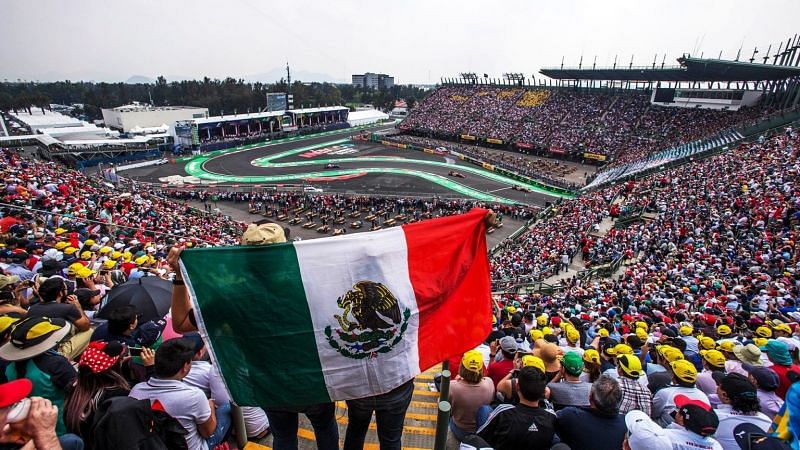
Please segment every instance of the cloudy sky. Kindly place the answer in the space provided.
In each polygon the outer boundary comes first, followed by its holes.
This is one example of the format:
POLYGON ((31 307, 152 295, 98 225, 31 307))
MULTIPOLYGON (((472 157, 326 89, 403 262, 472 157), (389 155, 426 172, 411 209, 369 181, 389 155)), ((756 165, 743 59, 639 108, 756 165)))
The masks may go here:
POLYGON ((163 73, 168 79, 204 77, 275 77, 288 60, 294 71, 306 78, 349 80, 350 74, 368 71, 389 73, 400 83, 436 83, 441 76, 453 76, 466 70, 498 76, 507 71, 522 72, 529 76, 541 67, 559 65, 564 56, 566 65, 577 65, 582 54, 584 64, 611 65, 616 54, 621 64, 628 64, 633 53, 635 64, 648 65, 667 54, 667 65, 685 52, 732 59, 743 44, 742 59, 749 59, 756 45, 763 57, 769 44, 776 45, 799 32, 800 0, 653 0, 562 0, 545 2, 536 0, 456 1, 426 0, 296 0, 283 2, 260 0, 1 0, 0 5, 0 79, 52 80, 57 79, 123 81, 136 74, 153 78, 163 73))

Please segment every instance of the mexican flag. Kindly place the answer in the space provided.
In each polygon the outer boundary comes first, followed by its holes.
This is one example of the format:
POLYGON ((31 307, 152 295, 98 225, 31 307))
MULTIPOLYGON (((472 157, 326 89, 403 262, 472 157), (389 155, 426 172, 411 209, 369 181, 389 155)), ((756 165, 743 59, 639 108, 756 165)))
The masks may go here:
POLYGON ((475 209, 468 213, 377 231, 272 245, 189 249, 182 253, 181 266, 198 318, 200 330, 234 400, 239 404, 266 407, 296 406, 365 397, 388 392, 443 360, 475 347, 487 337, 491 326, 490 279, 484 225, 485 210, 475 209))

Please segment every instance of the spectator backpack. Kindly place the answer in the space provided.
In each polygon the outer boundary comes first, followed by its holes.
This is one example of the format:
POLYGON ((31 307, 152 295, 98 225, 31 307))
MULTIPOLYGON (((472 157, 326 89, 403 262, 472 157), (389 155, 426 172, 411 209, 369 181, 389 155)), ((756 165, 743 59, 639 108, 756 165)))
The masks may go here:
POLYGON ((178 421, 165 412, 161 404, 157 400, 151 405, 150 400, 139 400, 128 397, 113 397, 103 402, 97 410, 92 428, 93 448, 98 449, 131 450, 189 450, 185 439, 186 431, 178 421))

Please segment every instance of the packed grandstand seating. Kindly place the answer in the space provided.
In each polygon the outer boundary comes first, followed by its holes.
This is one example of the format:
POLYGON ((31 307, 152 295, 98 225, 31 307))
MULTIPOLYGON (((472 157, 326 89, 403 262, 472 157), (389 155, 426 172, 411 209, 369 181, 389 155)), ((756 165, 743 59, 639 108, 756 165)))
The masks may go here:
MULTIPOLYGON (((560 439, 577 448, 591 448, 583 439, 588 422, 614 420, 615 428, 592 438, 611 444, 601 448, 620 448, 627 432, 624 415, 631 412, 668 429, 660 440, 669 446, 670 418, 684 414, 674 390, 691 396, 705 415, 705 429, 684 421, 697 440, 735 442, 734 434, 722 422, 743 415, 765 432, 774 418, 779 422, 800 395, 796 384, 798 337, 799 222, 800 134, 788 129, 710 157, 556 203, 543 209, 493 206, 502 214, 531 221, 527 231, 501 245, 490 257, 491 273, 497 293, 492 306, 497 323, 484 344, 452 361, 467 378, 466 363, 477 366, 477 377, 490 394, 482 405, 501 402, 486 424, 518 401, 504 387, 512 369, 518 366, 522 384, 537 379, 543 396, 539 407, 554 425, 560 439), (509 288, 517 283, 546 279, 566 269, 570 273, 551 292, 527 294, 509 288), (622 259, 626 262, 614 276, 596 279, 578 277, 570 266, 580 260, 589 269, 622 259), (559 395, 561 378, 583 390, 580 396, 559 395), (579 425, 570 425, 569 414, 587 414, 579 425), (606 402, 613 407, 600 411, 589 399, 606 402)), ((161 189, 118 181, 118 187, 54 163, 28 159, 4 148, 1 156, 0 230, 4 331, 18 342, 30 341, 13 327, 24 313, 30 322, 47 329, 46 359, 57 360, 60 376, 34 380, 52 388, 47 394, 64 406, 53 413, 52 435, 67 448, 105 436, 101 429, 86 428, 86 416, 103 413, 92 402, 93 395, 135 398, 155 370, 165 370, 156 361, 173 347, 181 348, 187 364, 211 378, 168 382, 215 389, 208 379, 222 380, 210 362, 189 361, 202 354, 202 338, 194 333, 177 342, 170 316, 140 322, 136 307, 114 316, 104 330, 86 328, 59 345, 49 338, 66 323, 36 315, 48 302, 76 310, 82 318, 94 315, 101 298, 128 279, 170 276, 176 265, 165 260, 171 244, 229 245, 238 243, 245 224, 187 207, 187 200, 245 202, 252 212, 286 212, 299 206, 321 214, 333 209, 390 210, 394 213, 449 215, 484 205, 474 202, 291 193, 215 192, 190 189, 161 189), (129 348, 140 348, 140 362, 120 355, 129 348), (92 383, 107 377, 115 384, 97 388, 92 383), (111 322, 124 324, 119 336, 110 332, 111 322)), ((253 406, 244 417, 247 435, 259 440, 267 434, 269 413, 253 406)), ((13 343, 17 360, 2 373, 9 380, 18 377, 17 368, 46 357, 13 343)), ((196 448, 229 449, 222 436, 211 435, 196 448)), ((489 441, 497 439, 490 426, 478 429, 479 436, 489 441)), ((536 430, 549 445, 556 431, 536 430)), ((458 398, 458 379, 451 381, 451 398, 458 398)), ((227 413, 222 406, 214 411, 215 418, 227 413)), ((454 417, 464 408, 455 400, 454 417)))
POLYGON ((566 89, 524 88, 468 85, 464 86, 446 86, 438 89, 412 111, 399 126, 400 130, 424 136, 456 139, 465 134, 474 139, 496 139, 521 148, 535 148, 551 153, 555 156, 589 153, 603 155, 616 164, 633 161, 655 152, 708 136, 737 125, 751 121, 769 111, 759 105, 734 112, 714 110, 655 106, 649 102, 649 92, 624 93, 582 92, 566 89))
POLYGON ((626 256, 637 258, 637 262, 625 271, 622 285, 636 295, 648 295, 650 283, 659 279, 680 280, 701 269, 709 279, 726 279, 739 274, 768 269, 769 276, 776 276, 792 267, 791 255, 795 255, 796 228, 799 219, 797 199, 793 197, 797 186, 799 170, 800 136, 791 130, 758 143, 744 143, 727 152, 619 186, 611 186, 557 205, 524 234, 492 258, 494 280, 539 280, 557 273, 561 256, 566 253, 570 259, 580 253, 587 268, 626 256), (627 211, 638 211, 654 214, 654 219, 640 221, 621 229, 612 229, 602 237, 593 232, 605 218, 618 215, 627 211))
MULTIPOLYGON (((458 214, 475 206, 492 207, 503 215, 529 221, 529 228, 516 238, 506 240, 489 256, 494 289, 509 289, 495 296, 496 335, 520 336, 514 345, 536 355, 541 380, 552 389, 542 407, 554 412, 562 440, 577 440, 583 428, 565 429, 564 408, 574 405, 558 395, 558 375, 592 390, 591 383, 619 391, 614 416, 640 407, 660 425, 668 426, 671 406, 664 404, 671 379, 704 400, 723 420, 730 411, 714 382, 710 386, 699 379, 715 370, 729 373, 716 376, 723 391, 732 372, 757 373, 740 363, 778 364, 794 371, 800 342, 793 337, 800 315, 796 308, 800 270, 797 245, 800 214, 797 191, 800 180, 800 134, 788 128, 716 155, 621 184, 607 187, 539 209, 481 204, 477 202, 278 192, 235 192, 160 188, 117 179, 117 187, 55 163, 25 158, 6 148, 1 153, 0 233, 3 292, 15 299, 0 306, 16 322, 16 313, 32 315, 37 306, 26 308, 36 295, 45 295, 56 273, 79 294, 85 311, 93 315, 97 300, 129 278, 168 277, 174 268, 166 262, 167 251, 175 242, 195 246, 237 244, 245 226, 218 214, 201 212, 187 206, 189 200, 208 203, 219 201, 247 204, 251 212, 286 213, 298 208, 322 215, 333 210, 387 211, 418 216, 458 214), (648 376, 632 399, 631 386, 640 384, 615 361, 640 350, 648 376), (509 288, 517 283, 544 280, 566 269, 570 273, 549 293, 522 293, 509 288), (582 278, 569 266, 580 260, 589 269, 624 259, 617 274, 600 279, 582 278), (697 344, 719 349, 714 359, 696 350, 697 344), (610 223, 631 219, 625 226, 607 227, 610 223), (759 346, 764 349, 764 363, 759 363, 759 346), (661 343, 649 348, 650 338, 661 343)), ((106 367, 108 342, 95 341, 86 348, 87 358, 72 352, 80 332, 50 357, 77 364, 77 371, 67 362, 70 384, 58 388, 65 399, 60 440, 93 438, 79 419, 87 381, 105 370, 119 371, 120 396, 147 377, 148 369, 129 361, 106 367)), ((790 379, 776 372, 770 392, 760 390, 743 376, 738 381, 752 402, 734 404, 765 430, 772 417, 781 417, 782 398, 793 396, 790 379)), ((166 334, 167 321, 156 320, 138 324, 137 337, 123 336, 113 338, 152 345, 143 335, 155 329, 166 334)), ((267 413, 255 407, 244 423, 256 438, 266 433, 267 413)), ((491 396, 513 404, 500 378, 491 396)), ((142 364, 152 364, 153 353, 142 350, 142 364)), ((617 447, 624 433, 604 436, 617 447)), ((487 373, 497 375, 499 362, 489 362, 487 373)), ((734 438, 720 426, 716 439, 734 438)))

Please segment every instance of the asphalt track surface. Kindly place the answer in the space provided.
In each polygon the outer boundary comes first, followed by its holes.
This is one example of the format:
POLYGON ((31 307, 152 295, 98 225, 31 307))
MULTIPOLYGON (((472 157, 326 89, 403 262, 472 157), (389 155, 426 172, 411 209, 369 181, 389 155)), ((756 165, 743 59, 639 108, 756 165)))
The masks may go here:
POLYGON ((469 197, 492 201, 489 197, 496 197, 499 202, 540 205, 558 198, 543 192, 522 192, 511 189, 512 185, 519 183, 455 158, 404 149, 399 149, 371 143, 351 142, 347 133, 266 145, 209 156, 204 155, 183 163, 155 166, 127 171, 126 176, 144 181, 158 182, 158 178, 173 175, 193 175, 226 183, 297 184, 319 187, 325 192, 336 192, 358 194, 459 197, 469 197), (464 173, 465 179, 447 176, 451 170, 464 173), (327 163, 337 164, 339 168, 325 169, 327 163), (345 179, 331 179, 337 176, 345 179))

